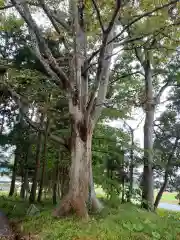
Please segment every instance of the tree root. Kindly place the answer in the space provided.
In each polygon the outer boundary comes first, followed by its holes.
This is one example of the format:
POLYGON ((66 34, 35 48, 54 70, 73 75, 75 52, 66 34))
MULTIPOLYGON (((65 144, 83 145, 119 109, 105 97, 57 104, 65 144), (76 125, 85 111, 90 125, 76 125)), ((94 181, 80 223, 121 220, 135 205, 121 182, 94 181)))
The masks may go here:
POLYGON ((79 217, 84 219, 88 219, 89 218, 88 213, 87 206, 86 208, 86 203, 83 197, 79 195, 80 196, 76 196, 69 195, 65 196, 61 203, 59 207, 53 211, 53 216, 57 218, 67 216, 74 214, 75 214, 79 217))

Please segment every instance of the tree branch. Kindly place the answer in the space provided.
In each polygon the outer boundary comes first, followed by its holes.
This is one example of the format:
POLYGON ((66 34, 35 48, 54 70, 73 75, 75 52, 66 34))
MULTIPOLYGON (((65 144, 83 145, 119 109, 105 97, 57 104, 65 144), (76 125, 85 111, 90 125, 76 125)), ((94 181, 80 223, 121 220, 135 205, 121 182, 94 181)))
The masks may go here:
POLYGON ((94 7, 96 11, 97 17, 100 24, 101 29, 104 34, 104 32, 105 31, 102 21, 100 11, 96 2, 96 0, 92 0, 94 7))
MULTIPOLYGON (((96 78, 92 93, 87 108, 88 115, 91 113, 95 100, 97 94, 98 88, 99 90, 99 94, 101 90, 99 88, 103 77, 104 77, 104 79, 102 85, 106 86, 105 85, 105 79, 106 81, 108 77, 107 76, 102 76, 106 74, 104 74, 104 70, 107 70, 103 68, 108 68, 108 70, 109 72, 109 67, 111 58, 105 60, 105 55, 112 55, 113 46, 109 54, 109 49, 111 48, 110 46, 108 50, 107 47, 107 43, 109 38, 112 37, 111 35, 114 24, 115 21, 120 8, 121 7, 120 0, 117 0, 117 4, 112 17, 109 23, 107 28, 103 34, 102 47, 101 47, 99 56, 98 61, 98 65, 97 69, 96 78)), ((104 93, 101 97, 101 98, 105 98, 104 93)), ((105 90, 106 89, 102 90, 105 91, 105 90)), ((106 96, 106 93, 105 94, 106 96)))
POLYGON ((33 32, 36 38, 37 42, 39 46, 40 52, 41 50, 43 55, 44 54, 52 71, 55 72, 58 77, 60 82, 62 83, 62 87, 65 88, 69 87, 70 89, 70 83, 68 78, 64 72, 62 70, 57 63, 56 59, 53 57, 52 53, 48 47, 45 41, 41 32, 33 18, 26 3, 22 3, 20 4, 16 1, 18 0, 11 0, 11 1, 15 6, 17 10, 23 19, 24 19, 28 26, 31 32, 33 32))
POLYGON ((11 5, 2 6, 0 7, 0 11, 9 9, 10 8, 14 7, 14 5, 10 4, 11 5))
MULTIPOLYGON (((153 14, 153 13, 163 9, 173 4, 178 2, 180 0, 176 0, 172 1, 168 3, 161 6, 159 6, 150 11, 147 12, 137 17, 128 24, 122 29, 122 31, 109 41, 108 41, 107 45, 113 42, 119 38, 127 29, 128 31, 128 28, 140 20, 145 17, 147 17, 153 14)), ((97 50, 98 51, 93 52, 91 56, 88 60, 89 63, 99 52, 100 52, 101 48, 97 50)), ((136 40, 138 40, 142 39, 145 35, 139 39, 136 40)))
MULTIPOLYGON (((17 104, 20 108, 23 101, 26 101, 27 104, 27 100, 26 100, 19 94, 13 90, 12 89, 8 89, 8 91, 13 99, 17 104)), ((24 112, 23 115, 23 116, 25 120, 31 127, 37 131, 41 131, 44 135, 46 133, 45 129, 40 128, 40 126, 38 125, 30 119, 29 118, 24 112)), ((68 148, 67 144, 65 140, 66 139, 61 138, 61 137, 51 134, 49 134, 49 138, 54 141, 59 143, 59 144, 63 145, 67 148, 68 148)))

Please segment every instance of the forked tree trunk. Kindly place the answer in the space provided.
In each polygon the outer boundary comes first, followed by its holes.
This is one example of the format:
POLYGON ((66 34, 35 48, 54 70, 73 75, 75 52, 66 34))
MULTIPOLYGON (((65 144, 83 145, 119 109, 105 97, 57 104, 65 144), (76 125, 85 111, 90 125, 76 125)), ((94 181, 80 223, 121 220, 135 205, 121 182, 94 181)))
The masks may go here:
POLYGON ((95 194, 94 190, 92 186, 93 183, 91 169, 91 155, 92 135, 92 131, 90 126, 85 128, 81 120, 79 121, 76 117, 74 122, 73 120, 72 130, 73 134, 72 133, 71 146, 71 160, 70 175, 69 190, 66 196, 63 198, 59 208, 54 211, 54 216, 59 217, 57 216, 62 216, 67 215, 73 212, 79 217, 88 218, 88 204, 89 196, 91 196, 92 207, 98 206, 95 200, 95 194), (91 185, 91 195, 89 195, 89 189, 91 185))

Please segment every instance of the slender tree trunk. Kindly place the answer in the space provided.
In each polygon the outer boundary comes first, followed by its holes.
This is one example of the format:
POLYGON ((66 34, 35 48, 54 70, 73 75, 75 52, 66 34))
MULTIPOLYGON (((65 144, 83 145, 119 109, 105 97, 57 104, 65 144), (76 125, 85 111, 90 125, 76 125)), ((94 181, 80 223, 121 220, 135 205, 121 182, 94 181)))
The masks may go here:
POLYGON ((17 173, 17 170, 19 158, 19 152, 20 150, 18 144, 17 147, 15 151, 15 156, 13 168, 12 175, 12 177, 10 189, 9 196, 13 196, 13 195, 15 191, 15 185, 17 173))
POLYGON ((143 179, 142 203, 142 207, 148 210, 152 210, 153 209, 154 195, 154 191, 153 172, 152 164, 153 162, 153 128, 154 114, 154 110, 150 111, 149 110, 146 114, 145 124, 144 127, 144 162, 143 179))
POLYGON ((130 175, 129 188, 129 192, 127 200, 129 202, 131 202, 131 200, 133 192, 133 182, 134 166, 134 132, 135 131, 131 130, 131 142, 130 157, 130 175))
POLYGON ((144 108, 146 116, 145 115, 144 134, 144 164, 143 179, 142 200, 142 207, 148 210, 152 210, 154 209, 153 205, 154 201, 154 187, 153 170, 152 166, 153 162, 153 126, 155 110, 155 106, 153 88, 152 78, 151 61, 150 63, 151 55, 150 57, 151 52, 147 50, 145 53, 145 58, 144 62, 142 62, 144 68, 145 74, 145 96, 146 100, 144 104, 144 108))
POLYGON ((58 185, 59 173, 59 162, 58 160, 55 166, 54 173, 53 191, 52 200, 52 201, 55 206, 57 203, 57 189, 58 185))
POLYGON ((43 155, 42 170, 41 176, 39 189, 37 201, 40 202, 41 202, 43 189, 44 181, 45 171, 46 163, 47 147, 48 130, 48 125, 49 125, 47 121, 46 131, 44 139, 44 144, 43 155))
POLYGON ((168 172, 166 169, 165 174, 165 175, 163 184, 160 189, 156 197, 154 205, 154 209, 156 210, 158 206, 164 192, 167 186, 168 182, 168 172))
POLYGON ((69 170, 68 166, 64 166, 62 167, 61 168, 61 174, 60 178, 61 177, 60 181, 61 191, 60 189, 61 195, 60 193, 61 197, 61 198, 65 196, 68 192, 69 184, 69 170))
MULTIPOLYGON (((36 161, 34 175, 33 177, 31 190, 29 200, 30 203, 34 203, 36 198, 37 184, 38 179, 39 175, 40 161, 41 151, 42 137, 42 133, 40 130, 38 133, 37 145, 36 152, 36 161)), ((44 117, 42 114, 41 119, 41 124, 42 124, 44 117)))
POLYGON ((25 177, 23 172, 23 176, 21 181, 22 181, 20 193, 20 198, 24 199, 25 197, 25 180, 24 176, 25 177))
POLYGON ((169 156, 168 159, 165 171, 164 177, 164 181, 156 197, 154 205, 154 209, 156 210, 158 206, 164 192, 167 186, 168 182, 169 175, 171 166, 171 163, 174 153, 176 150, 178 144, 179 138, 176 138, 175 143, 173 147, 172 151, 169 156))

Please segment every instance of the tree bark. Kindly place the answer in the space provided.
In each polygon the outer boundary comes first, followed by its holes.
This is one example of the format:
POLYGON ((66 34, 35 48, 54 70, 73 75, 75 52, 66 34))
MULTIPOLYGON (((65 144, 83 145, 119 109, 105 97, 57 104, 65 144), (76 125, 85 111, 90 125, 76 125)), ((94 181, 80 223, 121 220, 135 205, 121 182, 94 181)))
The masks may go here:
MULTIPOLYGON (((40 130, 38 133, 37 145, 36 152, 36 159, 35 168, 32 184, 29 200, 30 203, 34 203, 36 199, 37 183, 39 175, 40 161, 41 152, 42 138, 42 133, 40 130)), ((42 128, 44 117, 44 116, 42 113, 40 121, 41 122, 41 126, 42 128)))
POLYGON ((46 164, 47 147, 47 145, 48 131, 48 127, 49 123, 47 121, 46 132, 44 138, 44 143, 43 156, 42 169, 40 183, 38 195, 37 201, 40 202, 41 202, 43 189, 44 181, 45 172, 46 164))
POLYGON ((57 189, 58 185, 59 173, 59 160, 58 160, 55 166, 54 173, 54 177, 53 190, 52 201, 55 206, 57 203, 57 189))
POLYGON ((151 52, 149 50, 145 50, 144 58, 141 57, 141 62, 144 68, 145 76, 145 102, 143 103, 145 112, 144 136, 144 165, 143 176, 142 197, 142 207, 148 210, 153 210, 154 196, 154 191, 153 170, 152 166, 153 162, 153 126, 155 110, 154 96, 153 89, 152 76, 151 61, 150 63, 151 55, 150 57, 151 52))
POLYGON ((15 151, 15 156, 13 168, 12 177, 10 189, 9 196, 13 196, 13 195, 15 191, 15 185, 17 173, 17 170, 19 158, 19 152, 20 150, 18 144, 17 147, 15 151))
POLYGON ((131 128, 130 131, 131 129, 131 142, 130 157, 130 178, 129 187, 129 191, 127 201, 130 202, 131 202, 131 200, 133 192, 133 182, 134 166, 134 132, 131 128))
POLYGON ((55 210, 54 215, 57 216, 63 216, 68 214, 72 211, 73 211, 80 217, 88 218, 88 213, 86 203, 88 199, 89 186, 90 174, 90 156, 92 136, 91 133, 87 135, 87 139, 83 141, 81 137, 79 136, 83 133, 82 132, 80 133, 76 127, 77 126, 75 123, 74 128, 74 136, 72 136, 71 151, 71 162, 70 175, 69 190, 67 194, 62 200, 60 207, 55 210))
POLYGON ((148 210, 152 210, 153 209, 154 195, 154 190, 153 171, 152 165, 153 161, 153 128, 154 114, 154 110, 149 110, 151 111, 146 112, 146 115, 144 129, 144 164, 143 177, 142 196, 142 207, 148 210))

